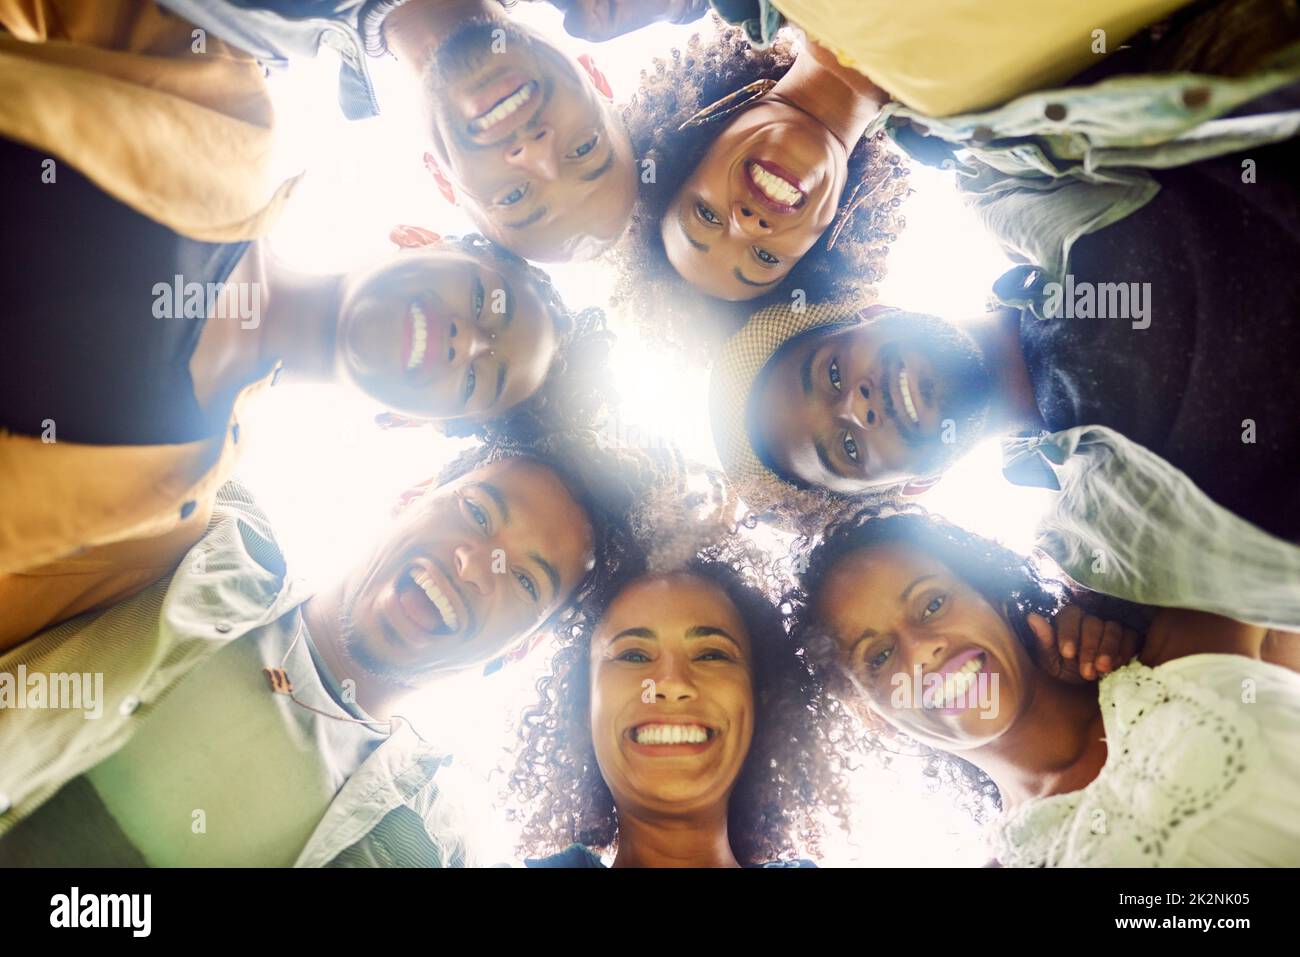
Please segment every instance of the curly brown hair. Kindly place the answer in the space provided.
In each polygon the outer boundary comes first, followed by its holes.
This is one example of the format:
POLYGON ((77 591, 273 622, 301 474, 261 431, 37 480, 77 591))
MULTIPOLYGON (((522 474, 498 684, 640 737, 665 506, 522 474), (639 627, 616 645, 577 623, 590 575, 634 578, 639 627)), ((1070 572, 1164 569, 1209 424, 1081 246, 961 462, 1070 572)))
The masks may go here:
POLYGON ((656 58, 652 69, 642 71, 638 90, 622 111, 636 157, 642 165, 653 162, 654 183, 642 183, 629 230, 613 252, 617 274, 613 305, 628 310, 634 322, 656 336, 691 351, 707 350, 743 323, 748 314, 774 302, 789 302, 793 290, 802 290, 809 302, 838 301, 866 306, 876 299, 872 285, 884 277, 888 248, 906 222, 898 210, 908 191, 907 168, 882 131, 857 143, 849 156, 847 183, 840 210, 862 199, 831 247, 833 226, 774 289, 758 299, 735 303, 710 298, 682 281, 667 258, 658 226, 677 189, 699 163, 722 127, 720 123, 678 129, 699 110, 759 79, 781 79, 796 59, 790 40, 782 36, 766 50, 753 50, 740 29, 720 26, 717 36, 706 41, 693 35, 684 51, 674 49, 667 59, 656 58))
MULTIPOLYGON (((845 778, 851 759, 840 747, 855 719, 823 691, 772 600, 774 568, 765 555, 734 533, 719 539, 700 522, 695 529, 713 540, 672 569, 699 576, 719 586, 735 605, 753 638, 756 723, 754 737, 728 805, 728 834, 736 859, 747 866, 819 851, 822 825, 818 812, 827 811, 847 827, 849 798, 845 778)), ((539 702, 523 714, 520 730, 521 746, 510 781, 509 801, 530 815, 520 836, 523 853, 534 857, 562 849, 575 842, 600 850, 618 846, 618 817, 613 798, 600 773, 590 735, 589 645, 595 628, 612 601, 636 578, 671 570, 644 533, 616 575, 586 595, 553 658, 549 673, 538 682, 539 702)))
POLYGON ((811 666, 833 696, 854 708, 863 721, 857 743, 863 754, 872 754, 887 766, 901 756, 920 760, 923 775, 951 796, 980 822, 1001 808, 1001 796, 993 780, 975 765, 959 757, 919 743, 866 712, 853 677, 843 665, 833 639, 817 621, 812 610, 828 574, 843 557, 870 547, 904 542, 943 562, 953 573, 979 592, 992 607, 1001 611, 1015 635, 1032 655, 1035 645, 1026 617, 1033 612, 1051 620, 1061 604, 1066 591, 1060 584, 1044 578, 1029 559, 932 514, 918 506, 877 505, 863 508, 829 527, 821 539, 800 538, 792 549, 794 566, 800 573, 798 584, 782 597, 791 609, 794 631, 807 649, 811 666))

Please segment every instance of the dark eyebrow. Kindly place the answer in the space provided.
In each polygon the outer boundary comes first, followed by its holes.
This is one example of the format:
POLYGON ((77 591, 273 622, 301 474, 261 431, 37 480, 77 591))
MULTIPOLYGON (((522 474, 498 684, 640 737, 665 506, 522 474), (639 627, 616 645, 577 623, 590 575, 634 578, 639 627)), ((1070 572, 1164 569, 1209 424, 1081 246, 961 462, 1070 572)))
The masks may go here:
POLYGON ((815 440, 815 448, 817 456, 822 465, 829 473, 838 477, 847 477, 838 469, 820 440, 815 440))
POLYGON ((657 640, 657 636, 655 632, 650 629, 642 627, 636 627, 623 630, 613 636, 610 640, 612 642, 622 638, 631 637, 653 640, 657 640))
POLYGON ((926 580, 938 577, 937 575, 931 574, 927 574, 919 577, 912 582, 900 595, 900 602, 905 603, 917 585, 926 580))
POLYGON ((503 524, 508 524, 510 520, 510 514, 508 505, 504 495, 498 487, 486 482, 476 483, 474 487, 480 489, 491 498, 496 505, 501 515, 503 524))
POLYGON ((803 391, 806 396, 812 396, 813 388, 811 369, 816 353, 815 349, 809 351, 808 356, 802 364, 800 374, 803 391))
POLYGON ((579 179, 584 182, 588 182, 593 181, 603 176, 611 169, 614 162, 614 151, 612 146, 604 163, 598 168, 592 171, 582 174, 579 179))
POLYGON ((765 282, 754 281, 749 279, 744 276, 738 267, 733 267, 733 275, 741 282, 746 285, 754 287, 766 287, 780 282, 784 276, 765 282))
POLYGON ((531 552, 529 558, 542 568, 550 582, 552 590, 552 597, 559 595, 560 591, 560 577, 558 572, 552 564, 550 563, 537 552, 531 552))
POLYGON ((542 205, 526 218, 516 223, 509 223, 503 224, 504 228, 517 230, 525 228, 538 221, 546 215, 549 211, 548 207, 542 205))
POLYGON ((723 637, 735 644, 739 647, 739 644, 733 636, 724 629, 714 626, 701 625, 690 628, 685 634, 686 639, 695 639, 718 636, 723 637))
POLYGON ((699 242, 691 236, 687 230, 682 211, 679 208, 678 217, 678 225, 689 244, 698 250, 705 252, 709 251, 710 247, 706 244, 699 242))

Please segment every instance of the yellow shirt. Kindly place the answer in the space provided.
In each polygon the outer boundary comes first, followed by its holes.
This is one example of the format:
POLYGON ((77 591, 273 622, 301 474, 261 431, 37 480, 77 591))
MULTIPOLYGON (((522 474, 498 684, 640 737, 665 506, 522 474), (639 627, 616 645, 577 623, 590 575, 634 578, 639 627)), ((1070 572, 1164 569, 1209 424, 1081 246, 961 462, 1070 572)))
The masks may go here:
POLYGON ((80 613, 113 605, 171 572, 205 531, 218 490, 233 473, 239 452, 239 418, 253 398, 274 383, 280 368, 240 391, 224 434, 184 444, 147 446, 88 445, 0 432, 0 630, 0 653, 37 632, 80 613))
POLYGON ((1187 4, 1187 0, 903 0, 774 0, 774 6, 813 40, 834 53, 842 63, 856 69, 908 107, 931 116, 947 116, 989 108, 1034 90, 1055 86, 1100 61, 1133 34, 1187 4))
POLYGON ((263 70, 252 57, 144 0, 0 0, 0 134, 72 165, 110 195, 144 215, 196 241, 225 242, 252 239, 265 234, 297 179, 280 182, 271 170, 272 110, 263 70))
MULTIPOLYGON (((278 182, 271 170, 272 111, 263 71, 253 58, 145 0, 0 0, 0 134, 72 165, 112 197, 181 234, 206 243, 252 240, 266 233, 297 180, 278 182)), ((150 446, 94 446, 0 433, 0 651, 58 621, 123 599, 170 571, 205 530, 217 488, 231 475, 238 449, 237 424, 242 406, 271 376, 241 392, 225 434, 186 444, 150 446)))

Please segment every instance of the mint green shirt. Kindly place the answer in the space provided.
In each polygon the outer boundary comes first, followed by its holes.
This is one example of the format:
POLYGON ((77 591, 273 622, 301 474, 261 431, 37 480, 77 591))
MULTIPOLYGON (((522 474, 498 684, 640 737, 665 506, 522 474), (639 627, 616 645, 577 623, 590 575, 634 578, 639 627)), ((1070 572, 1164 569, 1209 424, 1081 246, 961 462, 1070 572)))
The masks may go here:
MULTIPOLYGON (((313 714, 270 690, 260 668, 279 664, 302 627, 300 608, 308 593, 289 576, 267 521, 241 487, 230 482, 220 490, 209 530, 169 578, 104 611, 83 615, 49 629, 0 656, 0 672, 104 674, 99 718, 71 709, 8 708, 0 711, 0 861, 8 854, 50 852, 41 862, 78 864, 79 840, 89 863, 193 865, 432 866, 462 863, 466 852, 459 835, 429 825, 447 805, 434 780, 447 757, 400 720, 391 735, 313 714), (38 813, 50 801, 51 820, 77 824, 52 851, 38 813)), ((324 687, 304 637, 286 664, 299 697, 324 710, 346 713, 324 687)))

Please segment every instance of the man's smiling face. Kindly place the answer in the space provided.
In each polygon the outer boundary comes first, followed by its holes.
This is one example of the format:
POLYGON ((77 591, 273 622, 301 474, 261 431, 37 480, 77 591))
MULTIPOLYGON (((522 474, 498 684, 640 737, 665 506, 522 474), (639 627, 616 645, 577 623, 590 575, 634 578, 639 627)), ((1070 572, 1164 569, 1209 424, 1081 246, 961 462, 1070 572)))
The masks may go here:
POLYGON ((904 313, 893 313, 878 319, 816 329, 789 341, 771 358, 757 377, 748 406, 748 427, 755 449, 778 474, 801 483, 849 494, 919 476, 943 463, 956 429, 973 427, 987 405, 988 378, 984 362, 974 342, 949 325, 904 313))
POLYGON ((345 581, 343 617, 347 653, 370 673, 400 685, 409 685, 430 674, 461 669, 490 659, 535 630, 567 602, 594 562, 593 530, 586 512, 553 469, 529 458, 507 458, 475 470, 447 485, 429 489, 411 503, 389 536, 345 581))
POLYGON ((545 262, 590 258, 618 238, 628 223, 636 193, 636 178, 630 142, 616 110, 600 96, 587 74, 544 39, 517 26, 493 19, 466 22, 436 51, 425 78, 435 158, 452 182, 468 215, 485 235, 523 257, 545 262))

